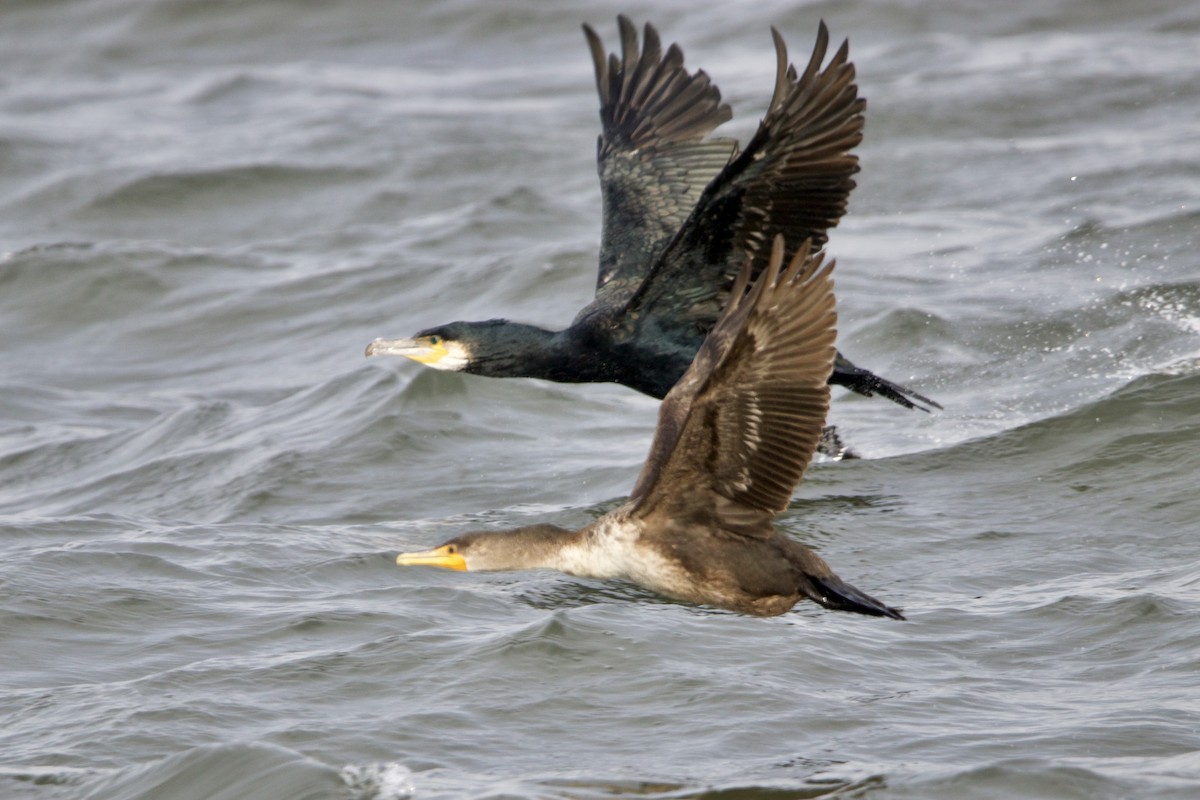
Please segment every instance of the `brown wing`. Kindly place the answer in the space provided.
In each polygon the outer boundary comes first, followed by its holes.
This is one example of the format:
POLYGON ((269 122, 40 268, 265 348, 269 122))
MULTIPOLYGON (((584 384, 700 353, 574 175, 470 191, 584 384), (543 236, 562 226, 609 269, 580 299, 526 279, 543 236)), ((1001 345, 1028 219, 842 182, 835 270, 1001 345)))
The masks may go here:
POLYGON ((662 402, 654 444, 631 495, 634 513, 643 517, 662 512, 676 518, 715 517, 722 527, 748 535, 768 535, 773 514, 785 508, 819 442, 829 403, 828 378, 835 358, 836 314, 831 273, 833 261, 822 267, 822 254, 810 254, 809 244, 803 243, 786 269, 781 269, 785 247, 781 236, 776 238, 767 267, 748 293, 743 291, 752 270, 749 260, 738 278, 731 303, 705 340, 691 366, 662 402))
POLYGON ((606 56, 602 42, 590 26, 582 26, 593 56, 602 125, 597 157, 603 202, 603 226, 597 290, 613 282, 627 287, 626 297, 636 289, 666 244, 684 222, 710 180, 729 162, 737 143, 727 139, 703 140, 713 129, 732 117, 729 106, 720 102, 720 93, 702 70, 690 75, 683 65, 683 52, 673 43, 664 56, 657 30, 646 23, 643 48, 639 54, 637 30, 626 16, 618 17, 623 54, 606 56))
POLYGON ((777 81, 769 111, 743 152, 709 184, 692 214, 664 252, 625 309, 630 318, 654 319, 654 328, 705 332, 715 323, 729 296, 729 287, 749 253, 752 261, 751 278, 756 277, 766 265, 770 251, 769 242, 780 233, 793 249, 809 239, 815 249, 826 241, 826 229, 836 225, 845 210, 859 164, 851 151, 861 141, 865 100, 858 97, 854 66, 848 59, 848 43, 844 43, 823 70, 830 35, 822 22, 812 55, 802 74, 788 64, 786 46, 778 32, 772 29, 777 55, 777 81))

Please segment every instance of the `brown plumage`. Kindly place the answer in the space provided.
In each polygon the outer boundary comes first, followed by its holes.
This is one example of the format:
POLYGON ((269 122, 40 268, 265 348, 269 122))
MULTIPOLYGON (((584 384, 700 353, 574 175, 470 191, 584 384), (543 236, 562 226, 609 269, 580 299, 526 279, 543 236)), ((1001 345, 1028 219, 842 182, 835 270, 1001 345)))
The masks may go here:
POLYGON ((765 269, 747 292, 753 268, 749 258, 734 284, 731 302, 704 341, 690 367, 662 403, 654 442, 628 502, 577 532, 543 524, 502 533, 473 533, 455 538, 433 551, 399 555, 399 564, 425 564, 468 570, 550 568, 581 576, 627 579, 673 598, 758 615, 781 614, 806 597, 828 608, 902 619, 902 614, 840 580, 819 556, 773 528, 773 517, 784 508, 816 449, 829 405, 828 376, 835 358, 836 317, 831 272, 833 267, 803 244, 784 269, 784 244, 776 237, 765 269))

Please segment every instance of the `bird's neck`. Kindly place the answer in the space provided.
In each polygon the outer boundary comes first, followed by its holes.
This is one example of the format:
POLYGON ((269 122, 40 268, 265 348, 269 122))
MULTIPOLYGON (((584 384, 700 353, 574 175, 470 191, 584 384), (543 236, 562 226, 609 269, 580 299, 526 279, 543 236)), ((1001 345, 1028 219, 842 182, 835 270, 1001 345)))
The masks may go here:
POLYGON ((494 320, 482 323, 459 323, 470 333, 469 359, 463 371, 489 377, 528 377, 566 383, 615 382, 662 399, 690 363, 694 349, 665 337, 652 337, 649 342, 631 343, 600 314, 583 319, 578 318, 570 328, 562 331, 551 331, 535 326, 503 320, 494 320))
POLYGON ((471 570, 498 571, 537 569, 556 569, 562 571, 565 554, 577 548, 583 535, 582 531, 575 531, 548 524, 539 524, 505 531, 483 534, 473 545, 468 561, 471 570))
POLYGON ((470 344, 470 359, 464 371, 469 373, 492 377, 535 377, 544 369, 543 363, 551 353, 558 349, 558 333, 538 327, 504 320, 488 323, 487 335, 470 344))
POLYGON ((581 530, 570 530, 547 524, 542 524, 501 532, 485 534, 486 540, 474 543, 470 557, 471 569, 492 570, 551 569, 580 577, 609 578, 629 577, 630 564, 637 561, 638 554, 633 551, 638 531, 607 516, 581 530))
POLYGON ((473 345, 471 359, 466 368, 465 372, 491 377, 522 377, 537 378, 559 382, 597 382, 615 380, 614 376, 609 374, 609 361, 593 349, 582 349, 573 331, 551 331, 531 325, 506 321, 492 329, 488 338, 473 345))

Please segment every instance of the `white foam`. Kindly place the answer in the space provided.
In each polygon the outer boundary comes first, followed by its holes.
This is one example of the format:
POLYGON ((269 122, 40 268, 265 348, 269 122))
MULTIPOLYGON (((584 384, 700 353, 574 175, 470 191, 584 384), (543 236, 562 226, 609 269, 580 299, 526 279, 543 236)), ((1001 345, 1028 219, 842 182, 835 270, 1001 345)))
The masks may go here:
POLYGON ((387 763, 353 764, 345 766, 341 771, 341 777, 354 792, 356 800, 401 800, 412 797, 415 791, 410 770, 401 764, 394 762, 387 763))

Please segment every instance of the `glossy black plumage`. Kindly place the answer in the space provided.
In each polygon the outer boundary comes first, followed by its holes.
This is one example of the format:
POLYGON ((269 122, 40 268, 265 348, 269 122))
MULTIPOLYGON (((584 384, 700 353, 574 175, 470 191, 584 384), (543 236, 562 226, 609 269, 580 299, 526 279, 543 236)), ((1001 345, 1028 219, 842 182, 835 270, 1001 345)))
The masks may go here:
MULTIPOLYGON (((783 38, 772 29, 777 55, 777 78, 768 112, 743 150, 731 139, 705 138, 731 114, 704 72, 688 73, 676 44, 663 51, 657 32, 647 23, 640 51, 635 26, 624 16, 618 18, 623 52, 606 56, 601 40, 589 26, 584 26, 596 73, 602 128, 596 155, 603 199, 603 225, 596 294, 566 330, 555 332, 503 320, 452 323, 423 330, 411 339, 375 340, 367 354, 401 354, 431 366, 494 377, 534 377, 563 382, 618 382, 655 397, 663 398, 688 367, 695 352, 729 300, 732 282, 748 256, 754 278, 765 266, 771 239, 779 233, 789 242, 819 247, 844 212, 859 164, 851 151, 861 140, 865 101, 859 98, 845 42, 824 67, 830 37, 822 22, 811 58, 802 73, 789 64, 783 38)), ((830 381, 866 395, 879 394, 909 408, 938 405, 923 396, 853 365, 839 353, 830 381)))

